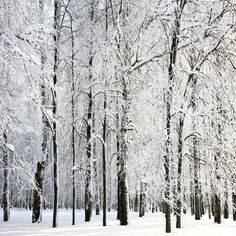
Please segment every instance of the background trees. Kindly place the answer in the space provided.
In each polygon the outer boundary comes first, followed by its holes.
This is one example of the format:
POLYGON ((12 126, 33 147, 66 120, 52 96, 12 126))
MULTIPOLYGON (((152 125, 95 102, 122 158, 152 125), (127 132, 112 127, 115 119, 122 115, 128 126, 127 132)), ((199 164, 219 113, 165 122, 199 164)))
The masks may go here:
POLYGON ((0 123, 1 151, 1 180, 3 192, 2 198, 7 221, 9 205, 20 207, 33 207, 33 221, 40 221, 42 205, 46 208, 54 208, 54 216, 53 227, 57 226, 57 208, 72 208, 72 224, 76 224, 75 209, 85 208, 85 221, 91 221, 92 209, 96 207, 97 215, 103 205, 104 227, 106 223, 106 210, 116 209, 121 225, 129 224, 128 211, 140 208, 140 216, 144 215, 145 211, 162 210, 166 216, 166 233, 171 231, 170 215, 176 214, 176 227, 181 228, 181 212, 190 209, 198 221, 207 209, 209 216, 214 215, 215 221, 219 223, 223 209, 225 219, 235 204, 235 137, 235 47, 235 5, 233 1, 211 1, 205 0, 200 2, 180 1, 155 1, 151 0, 133 1, 116 0, 78 1, 73 0, 48 2, 49 1, 14 1, 10 3, 4 0, 0 3, 1 20, 0 24, 1 80, 0 123))

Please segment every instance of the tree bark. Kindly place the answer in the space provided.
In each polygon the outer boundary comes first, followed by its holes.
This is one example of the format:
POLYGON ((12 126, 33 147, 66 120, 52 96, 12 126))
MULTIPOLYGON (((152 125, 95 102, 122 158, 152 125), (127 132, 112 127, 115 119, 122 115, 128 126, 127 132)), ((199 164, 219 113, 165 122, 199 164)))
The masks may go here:
POLYGON ((43 202, 42 195, 43 183, 45 167, 46 167, 46 161, 42 161, 37 163, 37 171, 35 175, 35 180, 36 186, 37 188, 33 190, 33 206, 32 219, 32 223, 38 222, 39 224, 42 220, 42 206, 43 202))
POLYGON ((232 201, 233 205, 232 203, 233 207, 233 220, 236 221, 236 196, 235 192, 233 192, 232 197, 232 201))
POLYGON ((57 125, 57 86, 58 74, 59 52, 58 48, 59 46, 59 32, 60 10, 60 1, 58 0, 54 0, 54 28, 55 32, 53 37, 54 43, 54 58, 53 89, 53 96, 52 100, 53 110, 53 125, 52 123, 53 129, 53 185, 54 190, 53 209, 53 227, 58 227, 58 205, 59 195, 58 184, 59 186, 58 180, 59 182, 58 175, 58 154, 57 125))
POLYGON ((221 222, 221 200, 218 194, 215 194, 214 199, 215 197, 215 202, 214 217, 214 222, 220 224, 221 222))
MULTIPOLYGON (((42 160, 37 163, 37 170, 35 174, 35 182, 37 189, 33 189, 32 218, 32 223, 40 223, 42 220, 42 208, 43 199, 42 201, 43 195, 43 184, 45 169, 47 164, 48 158, 48 149, 49 129, 48 120, 43 111, 42 116, 43 129, 42 134, 43 138, 42 143, 42 150, 43 156, 42 160)), ((46 106, 48 101, 45 83, 45 76, 44 72, 45 62, 45 52, 43 47, 42 46, 40 50, 41 56, 41 87, 42 109, 45 109, 46 106)), ((42 16, 43 14, 44 9, 44 5, 42 0, 39 0, 40 15, 42 16)), ((40 19, 40 23, 43 24, 43 19, 40 19)))
POLYGON ((146 186, 147 184, 143 182, 140 182, 140 196, 139 201, 140 199, 139 212, 139 217, 143 217, 145 214, 145 204, 146 200, 145 198, 146 194, 145 196, 146 186))
POLYGON ((120 192, 119 199, 119 216, 120 224, 123 225, 128 225, 128 214, 129 208, 128 210, 129 200, 127 184, 127 167, 128 151, 127 140, 128 122, 129 124, 128 117, 128 91, 127 91, 125 79, 123 77, 123 98, 124 104, 122 107, 123 114, 121 122, 121 153, 119 162, 120 172, 119 188, 120 192))
MULTIPOLYGON (((3 147, 3 178, 3 193, 2 197, 3 205, 3 221, 6 222, 9 220, 10 212, 10 199, 9 182, 9 157, 7 147, 3 147)), ((7 141, 7 133, 5 130, 3 133, 3 139, 6 145, 7 141)))
POLYGON ((106 93, 105 91, 104 98, 104 104, 103 106, 105 114, 104 116, 103 127, 103 146, 102 150, 103 164, 103 226, 106 226, 106 218, 107 200, 107 194, 106 177, 106 137, 107 121, 106 114, 107 100, 106 93))
POLYGON ((137 212, 138 212, 138 208, 139 204, 137 203, 139 203, 139 199, 137 189, 136 191, 135 198, 134 207, 134 211, 137 212))
MULTIPOLYGON (((228 196, 228 192, 226 188, 225 196, 224 211, 224 218, 227 219, 229 218, 229 211, 228 196)), ((226 185, 227 187, 227 182, 226 185)))
MULTIPOLYGON (((71 32, 71 106, 72 126, 71 142, 72 148, 72 167, 73 167, 75 166, 76 162, 76 157, 75 138, 75 93, 75 74, 74 70, 75 64, 74 66, 75 58, 75 46, 73 28, 73 21, 72 16, 70 20, 71 22, 70 30, 71 32)), ((75 176, 75 172, 74 168, 73 168, 72 173, 72 225, 75 225, 75 218, 76 200, 76 195, 75 176)))
POLYGON ((87 156, 86 165, 85 184, 85 222, 89 222, 91 218, 92 212, 92 201, 91 182, 91 127, 92 112, 93 100, 92 95, 92 91, 91 88, 88 95, 89 99, 88 111, 87 126, 87 151, 86 149, 87 156))
POLYGON ((198 146, 198 142, 196 137, 194 135, 193 140, 193 148, 194 166, 194 203, 195 207, 194 208, 195 220, 200 220, 201 218, 201 204, 200 197, 199 178, 200 166, 198 156, 198 152, 197 150, 198 146))
POLYGON ((117 218, 119 221, 120 217, 120 182, 121 178, 120 165, 120 127, 119 122, 120 124, 119 118, 118 101, 118 99, 117 98, 116 105, 116 141, 117 159, 117 218))
POLYGON ((184 118, 185 117, 180 117, 179 121, 178 132, 178 168, 177 187, 177 193, 176 212, 176 228, 181 228, 181 218, 182 200, 182 162, 183 142, 182 138, 183 134, 184 118))

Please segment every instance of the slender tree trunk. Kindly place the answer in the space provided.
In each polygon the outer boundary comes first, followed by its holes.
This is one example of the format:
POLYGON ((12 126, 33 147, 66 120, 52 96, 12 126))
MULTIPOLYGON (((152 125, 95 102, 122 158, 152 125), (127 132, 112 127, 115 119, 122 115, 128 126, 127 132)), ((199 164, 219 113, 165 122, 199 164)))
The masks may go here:
POLYGON ((138 212, 138 208, 139 204, 137 203, 139 203, 139 199, 137 189, 136 192, 135 197, 134 210, 136 212, 138 212))
MULTIPOLYGON (((94 166, 93 164, 94 169, 95 187, 95 193, 94 200, 96 212, 96 215, 100 215, 100 189, 99 178, 98 167, 98 163, 96 145, 96 139, 94 139, 93 142, 93 152, 94 166)), ((93 111, 93 132, 95 135, 95 114, 93 111)))
MULTIPOLYGON (((198 147, 199 149, 198 140, 197 138, 194 134, 192 142, 193 148, 193 164, 194 168, 193 172, 194 178, 194 208, 195 220, 200 220, 201 216, 201 202, 200 195, 201 197, 200 182, 200 165, 198 147)), ((192 76, 191 78, 190 76, 193 85, 193 89, 192 93, 191 102, 190 102, 193 112, 195 112, 197 108, 195 92, 194 89, 196 85, 197 79, 192 76)), ((196 127, 195 120, 193 120, 193 132, 197 131, 196 130, 196 127)))
MULTIPOLYGON (((228 190, 226 186, 225 194, 225 198, 224 209, 224 218, 227 219, 229 218, 229 211, 228 196, 228 191, 226 190, 228 190)), ((227 186, 227 182, 226 185, 227 186)))
MULTIPOLYGON (((221 121, 217 121, 220 123, 216 123, 216 127, 218 132, 217 139, 218 137, 218 150, 215 155, 215 168, 216 182, 219 184, 221 180, 221 177, 219 171, 219 159, 221 156, 221 152, 220 148, 222 145, 222 137, 221 139, 222 128, 221 121)), ((216 186, 216 188, 214 196, 215 203, 214 222, 220 224, 221 222, 221 200, 220 191, 218 188, 218 186, 216 186)), ((218 104, 217 106, 217 110, 220 116, 221 114, 222 116, 222 107, 221 102, 219 97, 217 95, 216 99, 218 104)))
POLYGON ((96 215, 100 215, 100 196, 99 198, 100 192, 99 180, 98 175, 98 163, 97 159, 94 163, 95 180, 96 181, 95 186, 95 201, 96 215))
POLYGON ((117 157, 117 218, 119 221, 120 217, 120 182, 121 178, 120 165, 120 134, 119 115, 118 106, 118 102, 117 100, 116 115, 116 141, 117 157))
POLYGON ((232 201, 233 205, 232 203, 233 207, 233 220, 236 221, 236 196, 235 192, 233 192, 232 197, 232 201))
POLYGON ((127 135, 129 121, 128 118, 128 91, 127 91, 125 79, 124 78, 122 82, 123 86, 123 98, 124 104, 122 107, 123 114, 121 122, 121 153, 119 162, 120 172, 119 191, 120 189, 119 202, 119 216, 120 224, 123 225, 128 225, 128 222, 129 200, 127 184, 127 160, 128 156, 127 135))
POLYGON ((91 182, 91 128, 92 130, 91 124, 92 114, 93 100, 92 95, 92 91, 91 88, 88 95, 89 99, 88 111, 87 126, 87 151, 86 149, 87 156, 86 165, 85 184, 85 221, 88 222, 90 221, 92 213, 92 201, 91 182))
MULTIPOLYGON (((10 212, 10 201, 9 180, 9 157, 7 147, 5 146, 3 149, 3 186, 3 193, 2 197, 3 205, 3 221, 7 222, 9 220, 10 212)), ((5 130, 3 133, 3 139, 6 145, 7 142, 7 133, 5 130)))
POLYGON ((58 50, 59 44, 59 32, 60 10, 60 1, 58 0, 54 0, 54 28, 55 32, 53 37, 54 43, 54 64, 53 85, 53 96, 52 100, 53 110, 53 141, 53 182, 54 190, 53 211, 53 227, 58 227, 58 205, 59 195, 58 184, 59 186, 58 180, 59 182, 58 175, 58 161, 57 130, 57 90, 58 70, 59 54, 58 50))
POLYGON ((182 160, 183 142, 182 137, 183 133, 184 119, 184 117, 180 117, 179 121, 178 134, 178 169, 177 186, 177 199, 176 206, 177 204, 176 214, 177 212, 176 219, 176 228, 181 228, 181 217, 182 201, 181 196, 182 198, 182 160))
MULTIPOLYGON (((86 150, 87 156, 86 165, 85 186, 85 222, 89 222, 91 220, 92 212, 92 186, 91 180, 92 182, 91 163, 91 151, 92 153, 91 144, 91 139, 92 123, 93 101, 92 89, 90 86, 88 96, 89 100, 88 104, 87 121, 87 129, 86 133, 87 139, 87 146, 86 150)), ((93 77, 93 71, 92 73, 93 65, 94 54, 93 49, 93 38, 94 32, 93 34, 94 28, 93 29, 94 24, 95 4, 96 3, 92 0, 90 1, 90 5, 89 16, 91 26, 90 27, 90 35, 89 56, 89 81, 91 84, 93 77)))
POLYGON ((107 100, 106 93, 105 91, 104 100, 104 106, 103 106, 105 114, 104 116, 103 127, 103 147, 102 151, 103 163, 103 226, 106 226, 106 217, 107 201, 107 197, 106 180, 106 137, 107 121, 106 114, 107 100))
POLYGON ((195 216, 195 220, 200 220, 201 216, 201 205, 199 189, 199 172, 200 172, 199 168, 200 168, 198 156, 198 152, 197 150, 198 146, 198 142, 196 137, 194 135, 193 140, 193 148, 194 166, 194 206, 195 204, 194 210, 195 216))
MULTIPOLYGON (((71 101, 72 129, 71 139, 72 151, 72 166, 74 167, 76 162, 76 158, 75 139, 75 97, 74 99, 75 93, 75 74, 74 70, 75 54, 74 34, 73 31, 73 20, 71 17, 71 28, 70 26, 71 34, 71 80, 72 78, 71 85, 71 101)), ((75 218, 76 200, 76 195, 75 176, 75 171, 73 167, 72 172, 72 225, 75 225, 75 218)))
POLYGON ((143 182, 140 182, 140 196, 139 200, 140 198, 139 213, 139 217, 143 217, 145 214, 145 204, 146 200, 145 198, 146 194, 145 196, 146 186, 147 184, 143 182))
POLYGON ((195 207, 194 200, 194 180, 193 173, 192 162, 190 162, 190 203, 191 211, 191 215, 194 215, 195 211, 194 213, 194 205, 195 207))

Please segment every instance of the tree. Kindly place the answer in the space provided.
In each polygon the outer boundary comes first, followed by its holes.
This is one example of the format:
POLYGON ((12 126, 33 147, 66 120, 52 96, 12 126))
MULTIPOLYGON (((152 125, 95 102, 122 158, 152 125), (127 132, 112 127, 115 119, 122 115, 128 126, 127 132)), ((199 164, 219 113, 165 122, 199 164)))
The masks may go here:
POLYGON ((53 82, 52 95, 53 117, 53 125, 52 123, 53 129, 53 176, 54 192, 53 213, 53 227, 58 227, 58 213, 59 195, 58 184, 59 186, 58 179, 58 148, 57 127, 57 116, 58 118, 57 111, 57 88, 58 76, 59 54, 59 45, 60 23, 60 17, 61 11, 60 13, 61 4, 60 0, 54 0, 54 33, 53 37, 54 45, 54 49, 53 54, 54 54, 53 75, 53 82))

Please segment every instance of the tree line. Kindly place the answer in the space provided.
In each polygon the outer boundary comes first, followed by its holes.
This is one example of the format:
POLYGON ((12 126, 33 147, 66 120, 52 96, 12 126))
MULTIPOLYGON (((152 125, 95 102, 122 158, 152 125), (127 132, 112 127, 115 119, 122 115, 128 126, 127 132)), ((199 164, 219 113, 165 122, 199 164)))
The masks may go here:
POLYGON ((12 1, 2 0, 0 4, 1 19, 0 23, 1 81, 0 122, 2 206, 5 221, 9 220, 10 207, 23 207, 32 209, 32 223, 41 222, 43 208, 53 208, 53 227, 58 227, 58 208, 72 209, 72 225, 76 225, 76 209, 85 209, 85 221, 90 221, 94 210, 98 216, 102 210, 103 218, 103 227, 107 225, 106 211, 116 210, 121 225, 129 225, 129 210, 137 212, 142 218, 147 211, 164 213, 166 221, 165 229, 167 233, 171 233, 171 216, 176 215, 176 227, 181 229, 181 218, 188 210, 198 221, 207 211, 209 218, 214 217, 215 223, 221 223, 222 214, 227 219, 230 212, 236 221, 235 165, 235 72, 236 68, 235 53, 235 17, 236 5, 233 0, 200 1, 178 0, 143 0, 139 1, 117 0, 56 0, 52 1, 40 0, 16 0, 12 1))

